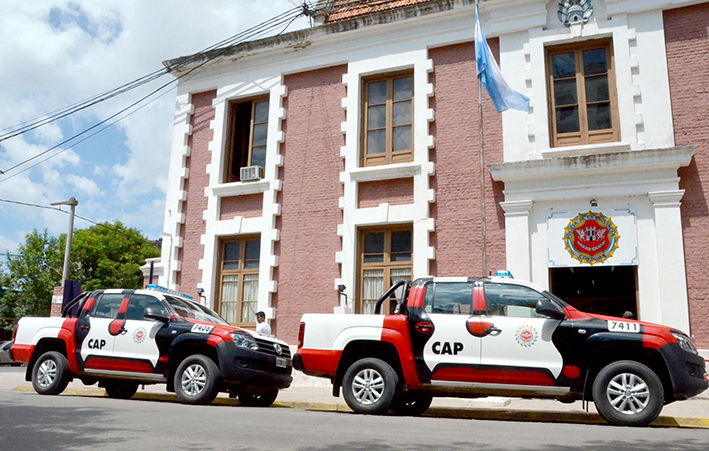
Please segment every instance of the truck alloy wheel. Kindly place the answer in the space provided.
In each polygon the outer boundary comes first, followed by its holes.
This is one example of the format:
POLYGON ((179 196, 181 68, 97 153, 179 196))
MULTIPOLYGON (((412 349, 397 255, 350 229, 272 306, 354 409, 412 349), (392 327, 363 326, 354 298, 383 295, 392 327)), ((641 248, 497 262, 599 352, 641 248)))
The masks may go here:
POLYGON ((67 358, 62 354, 56 351, 50 351, 41 355, 34 364, 32 371, 32 383, 33 387, 38 394, 45 395, 57 395, 63 392, 69 383, 68 362, 67 358))
POLYGON ((387 410, 392 402, 398 383, 398 376, 389 364, 379 359, 373 358, 365 358, 356 362, 349 367, 344 376, 343 383, 344 390, 343 395, 346 402, 351 409, 357 413, 380 414, 387 410))
POLYGON ((220 376, 219 370, 216 364, 209 358, 200 354, 187 357, 179 365, 174 378, 174 385, 177 396, 181 402, 189 404, 209 404, 215 399, 219 391, 218 380, 220 376))
POLYGON ((619 361, 610 364, 603 368, 596 378, 593 385, 593 397, 597 410, 602 417, 611 424, 625 426, 641 426, 649 424, 658 417, 662 409, 664 397, 662 384, 657 375, 648 367, 638 362, 632 361, 619 361))

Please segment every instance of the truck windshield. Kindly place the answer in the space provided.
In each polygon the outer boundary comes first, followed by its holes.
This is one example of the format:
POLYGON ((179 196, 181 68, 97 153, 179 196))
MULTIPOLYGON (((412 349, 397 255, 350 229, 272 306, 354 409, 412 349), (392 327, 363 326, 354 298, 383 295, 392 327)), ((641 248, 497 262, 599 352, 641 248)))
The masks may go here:
POLYGON ((196 319, 202 321, 220 324, 227 325, 229 324, 215 312, 208 308, 199 304, 192 302, 168 295, 163 295, 168 302, 175 310, 179 315, 185 318, 196 319))

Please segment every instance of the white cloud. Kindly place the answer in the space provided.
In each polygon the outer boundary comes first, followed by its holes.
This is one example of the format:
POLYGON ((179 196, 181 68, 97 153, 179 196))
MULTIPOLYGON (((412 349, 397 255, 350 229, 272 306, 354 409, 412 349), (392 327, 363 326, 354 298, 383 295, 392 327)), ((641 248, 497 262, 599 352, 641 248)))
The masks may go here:
POLYGON ((75 189, 77 193, 82 194, 86 194, 87 196, 94 197, 101 195, 101 191, 97 183, 90 179, 85 177, 70 174, 65 178, 66 182, 72 185, 75 189))
POLYGON ((19 243, 11 239, 9 239, 2 235, 0 235, 0 259, 5 260, 5 256, 7 251, 16 249, 19 243))
MULTIPOLYGON (((0 134, 10 127, 60 109, 117 87, 163 67, 162 61, 194 53, 294 7, 290 0, 253 0, 236 2, 232 0, 101 0, 34 0, 30 1, 0 1, 0 106, 0 134)), ((83 143, 72 143, 70 149, 26 172, 13 176, 14 170, 0 177, 0 199, 9 199, 43 206, 75 196, 81 202, 76 212, 97 222, 119 220, 153 237, 161 234, 168 165, 171 142, 175 96, 173 90, 117 124, 83 143)), ((0 170, 5 170, 39 153, 127 106, 160 84, 174 80, 169 74, 148 88, 104 102, 60 122, 0 143, 0 170)), ((65 215, 55 211, 0 202, 1 234, 0 245, 13 246, 34 228, 56 234, 67 232, 65 215)), ((77 221, 77 227, 86 227, 89 223, 77 221)))

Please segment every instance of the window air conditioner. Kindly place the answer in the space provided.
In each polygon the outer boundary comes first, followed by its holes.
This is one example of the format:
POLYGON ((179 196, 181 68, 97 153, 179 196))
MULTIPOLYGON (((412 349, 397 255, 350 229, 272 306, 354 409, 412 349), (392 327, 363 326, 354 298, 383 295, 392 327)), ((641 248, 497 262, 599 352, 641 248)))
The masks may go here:
POLYGON ((249 181, 254 181, 259 180, 264 178, 264 168, 260 166, 250 166, 246 167, 240 167, 240 181, 244 182, 249 181))

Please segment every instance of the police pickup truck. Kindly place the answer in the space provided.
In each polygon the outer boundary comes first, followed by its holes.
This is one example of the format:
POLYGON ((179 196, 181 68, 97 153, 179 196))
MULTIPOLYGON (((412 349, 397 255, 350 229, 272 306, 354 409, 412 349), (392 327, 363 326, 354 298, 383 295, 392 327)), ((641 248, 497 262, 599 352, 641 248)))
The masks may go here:
POLYGON ((292 382, 292 366, 289 346, 284 342, 231 326, 213 311, 193 301, 191 297, 151 284, 146 290, 130 290, 110 289, 83 293, 65 308, 62 318, 22 317, 16 326, 11 350, 13 359, 28 363, 26 376, 38 394, 57 395, 64 391, 70 381, 77 378, 87 385, 97 384, 105 389, 109 398, 132 398, 140 384, 166 383, 168 391, 175 392, 180 401, 190 404, 207 404, 212 402, 220 391, 228 392, 232 398, 238 396, 241 404, 251 406, 270 406, 276 399, 279 389, 287 388, 292 382))
POLYGON ((293 367, 311 376, 330 378, 333 384, 333 395, 338 396, 342 386, 345 402, 357 413, 381 414, 389 410, 401 415, 420 415, 428 409, 434 397, 475 397, 496 396, 558 399, 561 403, 592 399, 601 417, 615 425, 646 425, 658 417, 664 404, 685 399, 703 392, 709 386, 704 362, 689 336, 669 327, 626 319, 602 316, 581 312, 549 292, 529 283, 505 277, 484 278, 429 278, 395 284, 377 302, 374 314, 353 315, 323 314, 304 314, 301 320, 297 351, 293 359, 293 367), (393 297, 398 300, 392 314, 378 314, 382 304, 393 297))

